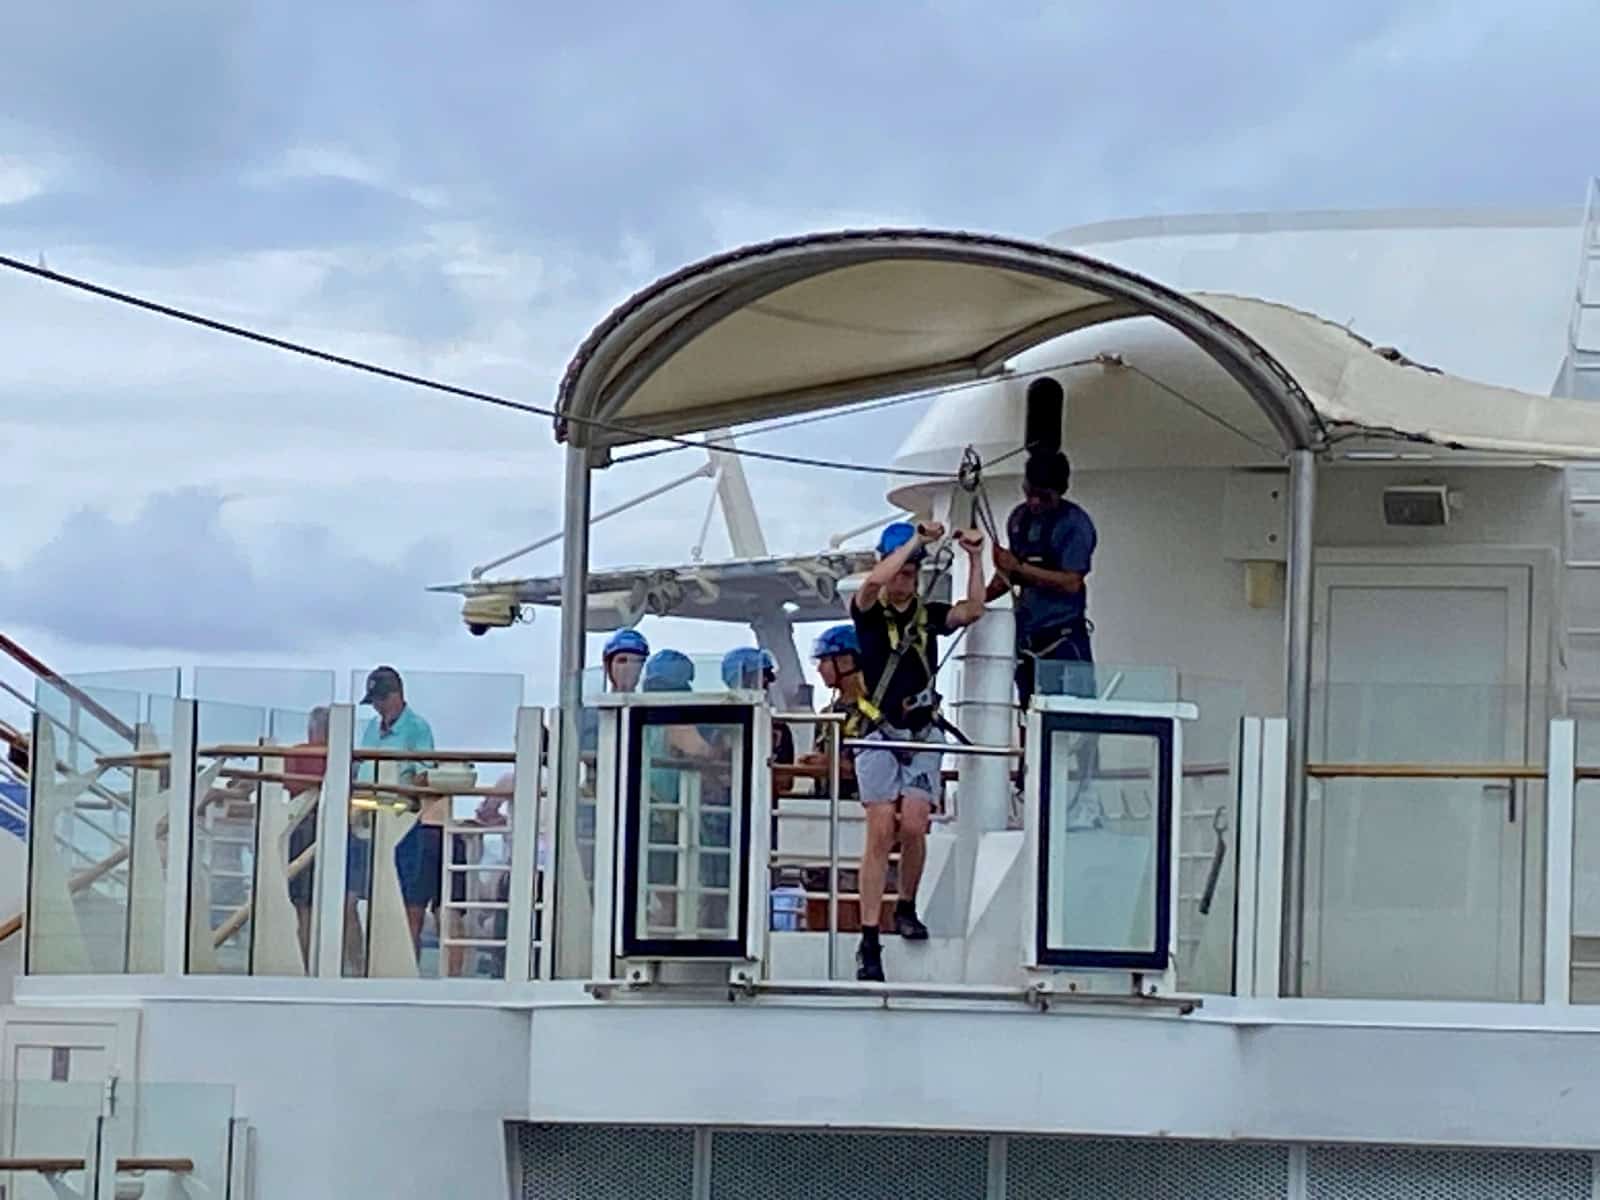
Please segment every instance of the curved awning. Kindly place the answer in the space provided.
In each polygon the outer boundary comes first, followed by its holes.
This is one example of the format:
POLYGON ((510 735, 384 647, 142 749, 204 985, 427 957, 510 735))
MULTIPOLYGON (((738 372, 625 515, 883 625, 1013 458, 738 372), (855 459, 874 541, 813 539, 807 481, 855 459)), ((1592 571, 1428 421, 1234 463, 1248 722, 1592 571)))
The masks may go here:
POLYGON ((1256 298, 1204 293, 1195 298, 1234 323, 1267 348, 1309 397, 1332 441, 1371 439, 1415 442, 1498 455, 1562 460, 1600 458, 1600 403, 1543 396, 1468 380, 1411 362, 1392 348, 1377 347, 1347 328, 1312 314, 1256 298))
POLYGON ((1218 313, 1190 297, 1117 267, 1060 249, 1004 238, 925 230, 820 233, 748 247, 694 264, 649 286, 620 306, 587 337, 564 374, 558 398, 557 437, 577 445, 598 448, 826 408, 999 374, 1008 358, 1061 334, 1111 320, 1146 314, 1163 320, 1189 337, 1228 370, 1267 415, 1288 448, 1319 446, 1324 430, 1309 399, 1266 349, 1218 313))
POLYGON ((1276 430, 1284 449, 1324 449, 1333 438, 1399 439, 1522 457, 1600 458, 1600 404, 1541 397, 1455 378, 1415 364, 1317 316, 1259 299, 1217 294, 1183 294, 1128 271, 1070 251, 1004 238, 925 230, 820 233, 748 247, 697 263, 658 281, 619 306, 584 341, 563 376, 558 399, 557 438, 596 450, 665 435, 679 435, 1000 375, 1008 358, 1066 333, 1130 317, 1153 316, 1192 342, 1222 367, 1276 430))

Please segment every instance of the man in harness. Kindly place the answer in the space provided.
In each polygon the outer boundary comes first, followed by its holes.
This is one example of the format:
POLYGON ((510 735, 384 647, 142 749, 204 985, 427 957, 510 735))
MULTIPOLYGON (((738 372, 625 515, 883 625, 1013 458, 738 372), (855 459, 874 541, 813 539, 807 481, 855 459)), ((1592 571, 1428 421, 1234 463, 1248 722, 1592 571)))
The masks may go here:
POLYGON ((919 565, 928 546, 945 538, 942 525, 895 523, 883 530, 877 549, 879 561, 852 598, 850 608, 859 646, 866 696, 856 704, 867 719, 867 740, 928 743, 927 751, 860 748, 855 757, 855 774, 867 821, 866 844, 859 875, 862 939, 857 954, 857 979, 883 982, 879 923, 890 851, 898 839, 901 852, 897 887, 896 930, 906 941, 926 941, 929 932, 916 914, 915 899, 923 867, 931 803, 940 788, 942 724, 936 690, 937 639, 978 621, 985 609, 981 535, 970 531, 959 538, 970 557, 966 598, 955 605, 927 601, 918 594, 919 565))
POLYGON ((1015 589, 1016 653, 1015 679, 1020 703, 1024 711, 1041 683, 1048 690, 1089 697, 1096 695, 1087 606, 1086 576, 1090 573, 1098 533, 1085 510, 1064 497, 1070 483, 1070 466, 1064 454, 1056 451, 1029 456, 1025 470, 1025 499, 1007 518, 1009 548, 995 547, 994 558, 997 574, 987 590, 989 600, 1015 589), (1055 678, 1040 678, 1040 663, 1060 663, 1055 678))

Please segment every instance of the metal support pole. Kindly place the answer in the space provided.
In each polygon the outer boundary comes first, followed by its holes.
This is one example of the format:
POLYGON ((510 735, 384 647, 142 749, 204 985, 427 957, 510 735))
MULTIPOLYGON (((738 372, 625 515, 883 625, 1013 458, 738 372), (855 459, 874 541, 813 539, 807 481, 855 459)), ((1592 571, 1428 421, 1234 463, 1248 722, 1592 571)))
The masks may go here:
POLYGON ((843 722, 829 725, 828 732, 830 741, 829 768, 829 828, 828 832, 829 860, 828 878, 829 882, 827 956, 827 980, 835 979, 838 923, 839 881, 839 809, 841 786, 841 745, 843 737, 843 722))
POLYGON ((164 975, 181 978, 188 970, 188 937, 191 919, 191 866, 195 804, 197 705, 193 700, 174 700, 172 743, 169 762, 170 773, 162 963, 164 975))
POLYGON ((1301 993, 1303 920, 1305 884, 1304 869, 1308 739, 1310 734, 1313 582, 1316 475, 1315 453, 1308 448, 1291 452, 1290 491, 1291 495, 1286 618, 1286 698, 1287 740, 1284 818, 1283 927, 1283 952, 1280 965, 1282 995, 1295 997, 1301 993))
MULTIPOLYGON (((591 523, 596 523, 635 508, 698 479, 712 477, 717 473, 713 464, 708 462, 685 475, 650 490, 634 498, 594 515, 591 523)), ((535 551, 563 539, 564 531, 559 531, 512 551, 498 558, 472 568, 470 578, 475 581, 488 572, 535 551)))
MULTIPOLYGON (((585 647, 588 567, 590 535, 591 469, 585 448, 568 445, 565 478, 562 604, 559 666, 560 672, 560 735, 556 742, 559 756, 556 780, 554 841, 559 843, 564 834, 560 827, 563 806, 575 804, 580 782, 582 687, 585 647)), ((545 936, 550 947, 558 944, 555 926, 561 918, 561 904, 547 905, 553 920, 545 936)))

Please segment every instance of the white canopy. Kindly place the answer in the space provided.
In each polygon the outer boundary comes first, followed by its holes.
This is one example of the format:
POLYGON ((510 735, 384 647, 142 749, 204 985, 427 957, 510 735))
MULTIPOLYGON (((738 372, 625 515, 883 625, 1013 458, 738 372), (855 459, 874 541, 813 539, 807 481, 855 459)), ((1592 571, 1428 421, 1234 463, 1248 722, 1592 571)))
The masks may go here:
POLYGON ((1394 350, 1377 348, 1345 328, 1317 316, 1258 299, 1218 294, 1198 294, 1196 299, 1235 324, 1264 347, 1302 387, 1332 439, 1354 436, 1394 438, 1468 450, 1555 459, 1600 458, 1600 405, 1587 401, 1545 397, 1462 379, 1407 361, 1394 350))
POLYGON ((693 265, 648 287, 615 310, 580 347, 561 382, 557 437, 597 450, 665 434, 682 434, 999 374, 1008 358, 1069 331, 1140 315, 1155 316, 1190 339, 1227 371, 1275 428, 1285 448, 1323 448, 1340 437, 1398 438, 1491 452, 1559 458, 1600 458, 1600 407, 1458 380, 1412 363, 1311 314, 1256 299, 1221 295, 1184 295, 1128 271, 1060 249, 1002 238, 924 230, 824 233, 746 248, 693 265))

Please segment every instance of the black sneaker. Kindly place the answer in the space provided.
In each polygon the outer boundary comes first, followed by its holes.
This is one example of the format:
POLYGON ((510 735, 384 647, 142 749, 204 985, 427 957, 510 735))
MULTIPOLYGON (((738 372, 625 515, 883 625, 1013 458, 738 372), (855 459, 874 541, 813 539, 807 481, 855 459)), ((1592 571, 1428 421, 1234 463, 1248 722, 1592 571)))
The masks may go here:
POLYGON ((917 916, 914 909, 897 911, 895 920, 897 933, 903 940, 912 941, 926 941, 929 937, 929 932, 926 926, 917 916))
POLYGON ((858 981, 885 982, 881 954, 881 947, 863 942, 858 946, 856 955, 857 973, 856 977, 858 981))

